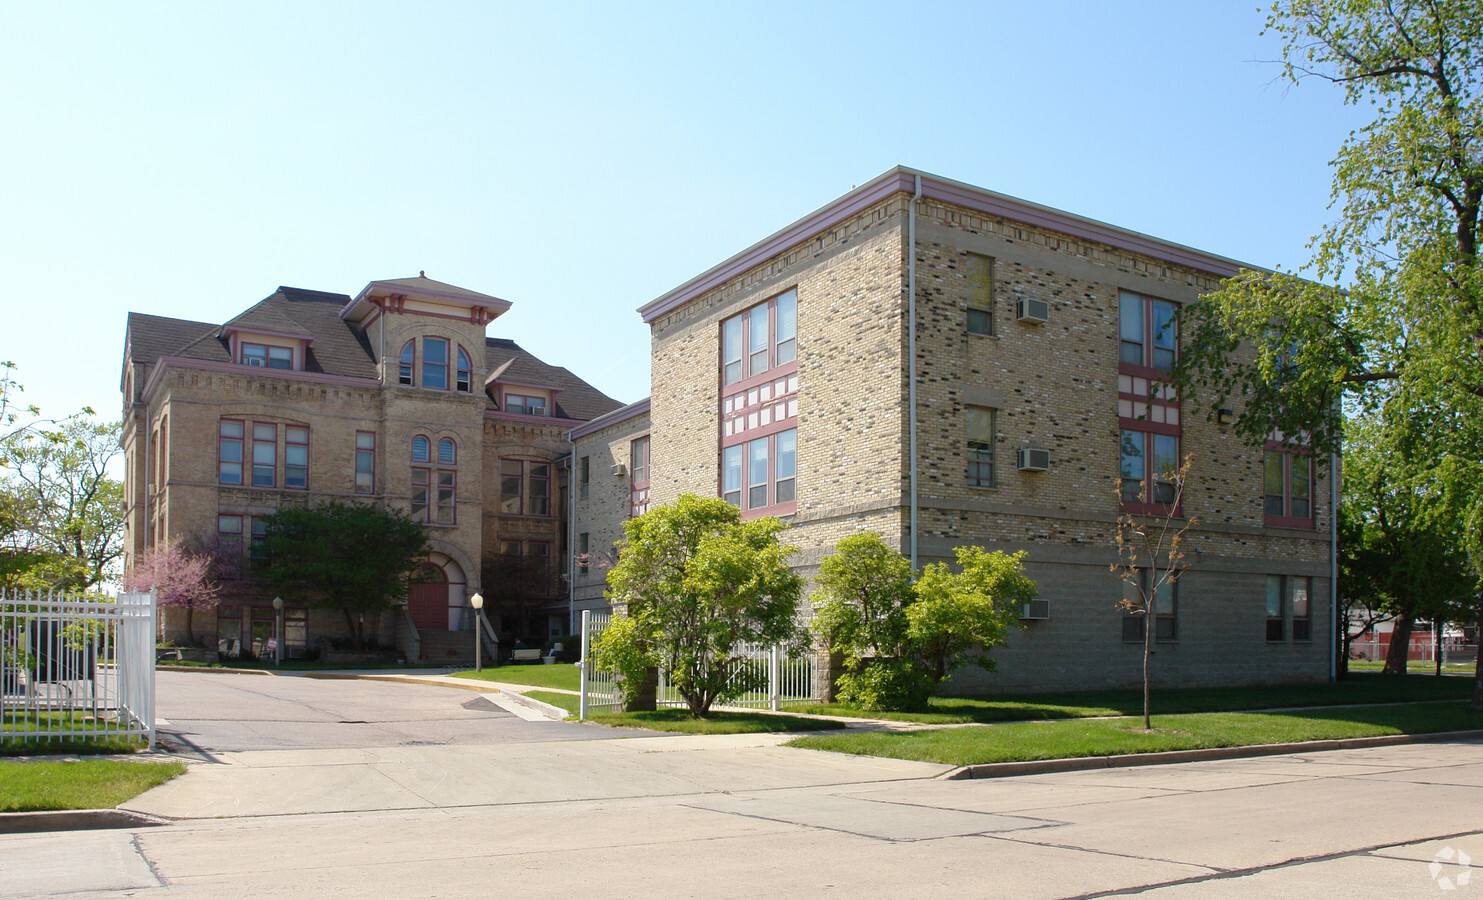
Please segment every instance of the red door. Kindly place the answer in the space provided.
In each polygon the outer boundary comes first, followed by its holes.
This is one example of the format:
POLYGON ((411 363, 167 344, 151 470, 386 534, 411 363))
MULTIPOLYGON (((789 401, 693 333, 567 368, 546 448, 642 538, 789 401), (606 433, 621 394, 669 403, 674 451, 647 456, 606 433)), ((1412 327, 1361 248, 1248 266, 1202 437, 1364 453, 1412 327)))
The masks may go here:
POLYGON ((448 630, 448 586, 446 582, 414 583, 410 585, 409 598, 409 612, 416 627, 421 630, 431 630, 444 631, 448 630))

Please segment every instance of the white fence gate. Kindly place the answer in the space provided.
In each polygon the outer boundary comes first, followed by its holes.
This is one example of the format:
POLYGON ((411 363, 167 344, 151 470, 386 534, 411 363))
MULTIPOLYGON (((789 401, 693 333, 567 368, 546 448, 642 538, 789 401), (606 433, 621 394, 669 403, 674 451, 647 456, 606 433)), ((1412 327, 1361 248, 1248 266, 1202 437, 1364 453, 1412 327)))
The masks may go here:
MULTIPOLYGON (((787 706, 819 702, 815 692, 814 671, 815 660, 811 654, 791 654, 782 646, 743 645, 740 652, 743 657, 739 668, 763 675, 763 687, 724 702, 725 708, 769 709, 777 712, 787 706)), ((622 705, 622 693, 613 673, 599 670, 591 661, 591 648, 610 620, 610 614, 584 611, 582 615, 582 650, 579 718, 585 719, 591 712, 619 710, 622 705)), ((660 669, 656 701, 658 707, 685 708, 686 701, 669 681, 667 671, 660 669)))
POLYGON ((90 740, 139 735, 155 746, 155 667, 156 599, 154 594, 120 593, 116 601, 51 594, 0 592, 0 743, 57 739, 90 740))

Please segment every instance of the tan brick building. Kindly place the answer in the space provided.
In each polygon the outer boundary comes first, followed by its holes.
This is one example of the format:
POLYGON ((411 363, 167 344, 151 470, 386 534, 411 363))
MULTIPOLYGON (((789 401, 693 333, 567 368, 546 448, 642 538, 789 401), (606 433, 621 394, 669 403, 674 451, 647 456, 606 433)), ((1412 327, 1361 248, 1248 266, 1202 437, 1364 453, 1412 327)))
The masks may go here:
MULTIPOLYGON (((430 658, 469 643, 445 633, 473 627, 467 598, 481 590, 489 601, 484 613, 504 640, 566 633, 569 604, 559 561, 569 558, 564 495, 567 467, 566 430, 621 405, 566 370, 543 363, 509 340, 485 337, 486 326, 510 307, 507 301, 422 277, 372 282, 356 296, 283 287, 223 325, 130 313, 126 335, 122 379, 126 473, 126 567, 166 537, 220 546, 249 563, 265 515, 286 506, 341 500, 386 504, 426 524, 432 551, 407 604, 371 624, 381 643, 398 645, 408 656, 430 658)), ((194 630, 227 652, 262 653, 273 626, 272 592, 247 576, 229 585, 228 597, 214 616, 197 617, 194 630)), ((289 655, 308 652, 320 636, 343 637, 346 625, 335 611, 290 605, 283 619, 289 655)), ((179 638, 180 616, 166 614, 166 637, 179 638)))
MULTIPOLYGON (((1193 468, 1180 513, 1199 520, 1185 541, 1192 567, 1159 606, 1156 678, 1162 684, 1207 685, 1325 679, 1330 671, 1332 524, 1328 471, 1296 447, 1274 442, 1265 450, 1245 446, 1229 428, 1185 412, 1177 397, 1148 388, 1177 354, 1176 311, 1240 268, 1229 259, 909 169, 897 167, 654 300, 640 311, 652 334, 652 394, 647 420, 579 434, 576 454, 620 461, 623 438, 645 432, 653 456, 646 487, 657 504, 687 492, 730 498, 748 515, 776 514, 791 525, 799 569, 811 574, 840 537, 863 529, 878 532, 921 564, 951 558, 952 547, 967 544, 1029 552, 1027 568, 1045 599, 997 654, 999 672, 959 672, 951 690, 1038 690, 1133 685, 1140 675, 1142 621, 1121 613, 1113 531, 1119 513, 1165 510, 1136 502, 1136 484, 1192 453, 1193 468)), ((608 541, 620 503, 578 507, 574 530, 608 541)))

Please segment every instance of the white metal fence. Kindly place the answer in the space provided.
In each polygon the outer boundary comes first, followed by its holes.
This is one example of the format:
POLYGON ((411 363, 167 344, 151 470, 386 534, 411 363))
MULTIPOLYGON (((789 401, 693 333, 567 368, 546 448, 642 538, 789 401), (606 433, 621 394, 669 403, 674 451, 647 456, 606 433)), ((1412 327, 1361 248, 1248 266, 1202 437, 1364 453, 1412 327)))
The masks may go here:
MULTIPOLYGON (((725 701, 724 707, 779 710, 787 706, 818 702, 815 692, 813 655, 806 653, 790 653, 782 646, 743 645, 740 650, 742 659, 738 665, 738 672, 761 675, 762 687, 725 701)), ((609 614, 584 611, 582 615, 582 668, 579 718, 585 719, 591 712, 619 710, 622 705, 622 693, 613 673, 600 670, 591 662, 591 648, 610 620, 609 614)), ((660 669, 656 705, 660 707, 684 708, 688 705, 677 689, 669 682, 668 673, 660 669)))
POLYGON ((155 659, 156 599, 154 594, 120 593, 115 603, 102 598, 53 594, 0 592, 0 743, 59 739, 90 740, 129 736, 144 737, 152 748, 155 742, 155 659))

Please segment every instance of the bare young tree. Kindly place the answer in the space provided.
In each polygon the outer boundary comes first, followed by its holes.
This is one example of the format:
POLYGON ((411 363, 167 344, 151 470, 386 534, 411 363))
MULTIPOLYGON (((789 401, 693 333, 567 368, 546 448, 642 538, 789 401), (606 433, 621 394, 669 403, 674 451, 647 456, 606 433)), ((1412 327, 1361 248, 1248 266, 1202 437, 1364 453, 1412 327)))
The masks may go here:
POLYGON ((1167 597, 1172 600, 1174 587, 1187 565, 1182 545, 1186 532, 1198 523, 1196 519, 1183 517, 1181 505, 1192 458, 1189 454, 1178 468, 1141 481, 1138 502, 1158 512, 1126 513, 1119 517, 1115 534, 1119 561, 1110 567, 1122 579, 1125 589, 1119 607, 1129 614, 1143 617, 1143 658, 1142 665, 1144 730, 1151 730, 1150 662, 1157 633, 1160 601, 1167 597))

